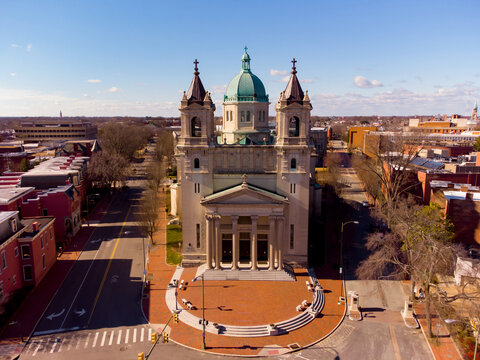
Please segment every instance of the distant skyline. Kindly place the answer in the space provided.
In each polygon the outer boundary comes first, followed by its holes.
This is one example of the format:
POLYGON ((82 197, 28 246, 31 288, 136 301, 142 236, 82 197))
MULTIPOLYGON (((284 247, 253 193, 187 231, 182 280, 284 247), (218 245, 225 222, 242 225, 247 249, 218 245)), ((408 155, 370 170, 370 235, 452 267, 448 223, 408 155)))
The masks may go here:
POLYGON ((0 116, 58 116, 60 111, 66 116, 177 116, 183 90, 187 90, 193 75, 193 59, 198 59, 201 80, 217 106, 216 115, 222 115, 223 94, 229 82, 240 70, 244 45, 248 47, 252 70, 263 82, 271 100, 270 115, 281 91, 285 88, 294 56, 298 60, 296 67, 304 90, 309 90, 314 115, 361 115, 470 114, 475 101, 480 101, 479 1, 330 1, 210 1, 201 3, 196 1, 50 0, 2 0, 0 10, 0 116))

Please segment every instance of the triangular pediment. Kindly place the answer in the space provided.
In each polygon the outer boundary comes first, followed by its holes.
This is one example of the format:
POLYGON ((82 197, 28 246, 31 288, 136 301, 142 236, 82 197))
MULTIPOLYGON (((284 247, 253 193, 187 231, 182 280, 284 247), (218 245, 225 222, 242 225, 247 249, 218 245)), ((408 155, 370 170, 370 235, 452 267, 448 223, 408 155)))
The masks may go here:
POLYGON ((267 190, 256 187, 246 183, 227 189, 218 192, 204 197, 201 202, 203 204, 245 204, 259 205, 263 204, 267 205, 288 203, 288 199, 283 196, 267 190))

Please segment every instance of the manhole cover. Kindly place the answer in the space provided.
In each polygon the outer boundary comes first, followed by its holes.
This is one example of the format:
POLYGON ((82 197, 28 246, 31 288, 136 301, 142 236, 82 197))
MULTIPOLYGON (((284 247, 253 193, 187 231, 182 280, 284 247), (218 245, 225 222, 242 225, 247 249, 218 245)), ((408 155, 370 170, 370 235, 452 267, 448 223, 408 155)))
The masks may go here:
POLYGON ((292 343, 294 344, 289 344, 288 347, 293 350, 301 348, 299 347, 301 346, 297 343, 292 343))

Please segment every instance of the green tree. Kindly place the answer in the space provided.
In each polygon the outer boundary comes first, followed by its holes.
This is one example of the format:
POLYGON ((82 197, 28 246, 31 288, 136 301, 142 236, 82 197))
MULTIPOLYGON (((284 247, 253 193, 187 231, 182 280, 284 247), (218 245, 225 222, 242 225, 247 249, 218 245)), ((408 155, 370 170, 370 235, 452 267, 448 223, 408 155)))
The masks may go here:
POLYGON ((477 138, 473 146, 473 148, 475 151, 480 152, 480 137, 477 137, 477 138))
POLYGON ((30 169, 32 168, 32 167, 28 159, 27 158, 23 158, 20 163, 19 168, 20 172, 26 172, 30 169))

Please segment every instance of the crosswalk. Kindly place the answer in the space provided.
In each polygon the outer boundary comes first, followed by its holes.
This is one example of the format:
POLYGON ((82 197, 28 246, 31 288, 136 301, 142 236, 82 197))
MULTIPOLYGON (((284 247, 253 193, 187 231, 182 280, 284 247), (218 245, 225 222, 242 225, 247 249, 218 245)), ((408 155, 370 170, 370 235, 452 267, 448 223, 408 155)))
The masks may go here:
POLYGON ((45 354, 49 354, 73 351, 81 351, 86 349, 105 348, 140 343, 149 342, 153 331, 151 327, 145 325, 132 328, 124 328, 102 329, 91 331, 80 331, 61 334, 41 336, 41 337, 32 337, 22 353, 21 358, 25 358, 34 357, 41 353, 45 354))

